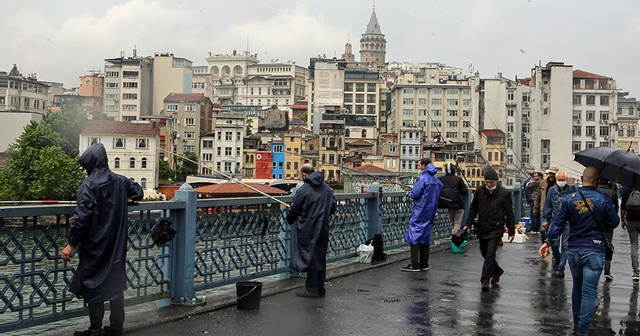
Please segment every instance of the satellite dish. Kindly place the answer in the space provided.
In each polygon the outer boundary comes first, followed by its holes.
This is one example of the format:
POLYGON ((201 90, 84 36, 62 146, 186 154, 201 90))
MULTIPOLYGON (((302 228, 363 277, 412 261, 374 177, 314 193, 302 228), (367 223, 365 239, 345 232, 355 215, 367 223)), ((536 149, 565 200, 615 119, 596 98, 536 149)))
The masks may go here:
POLYGON ((165 156, 163 159, 166 163, 167 162, 169 161, 168 157, 165 156))

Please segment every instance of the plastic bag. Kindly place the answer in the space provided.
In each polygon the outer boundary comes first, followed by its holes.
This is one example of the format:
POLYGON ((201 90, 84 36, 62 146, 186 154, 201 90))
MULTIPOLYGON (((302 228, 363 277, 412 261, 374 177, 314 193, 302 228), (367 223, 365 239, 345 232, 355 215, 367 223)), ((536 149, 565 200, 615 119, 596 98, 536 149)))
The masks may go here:
POLYGON ((373 255, 374 249, 373 245, 361 244, 357 249, 356 253, 357 253, 359 263, 371 263, 373 255))

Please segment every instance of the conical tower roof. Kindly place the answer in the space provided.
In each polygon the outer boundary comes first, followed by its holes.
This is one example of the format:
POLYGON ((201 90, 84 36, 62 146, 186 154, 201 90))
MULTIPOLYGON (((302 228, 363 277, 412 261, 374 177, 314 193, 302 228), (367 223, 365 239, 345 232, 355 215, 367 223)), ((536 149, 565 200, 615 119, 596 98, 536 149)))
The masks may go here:
POLYGON ((368 23, 365 34, 377 34, 382 35, 382 34, 379 23, 378 22, 376 14, 374 9, 372 12, 369 23, 368 23))

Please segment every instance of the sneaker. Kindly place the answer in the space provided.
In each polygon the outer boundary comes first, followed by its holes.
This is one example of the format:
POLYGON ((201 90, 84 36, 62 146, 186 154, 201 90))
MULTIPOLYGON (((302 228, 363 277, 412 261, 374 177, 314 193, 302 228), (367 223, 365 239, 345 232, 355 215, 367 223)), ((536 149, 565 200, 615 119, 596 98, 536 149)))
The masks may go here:
POLYGON ((636 283, 640 282, 640 276, 637 274, 636 274, 632 276, 632 280, 635 284, 636 283))
POLYGON ((495 276, 490 279, 491 284, 495 285, 499 283, 500 280, 500 276, 495 276))
POLYGON ((609 273, 610 274, 605 274, 605 276, 604 277, 606 282, 610 282, 613 281, 613 276, 609 273))
POLYGON ((415 267, 411 264, 410 264, 406 266, 401 268, 401 271, 410 272, 419 272, 421 269, 419 267, 415 267))
POLYGON ((564 271, 557 270, 559 271, 554 271, 553 276, 559 278, 564 278, 565 274, 564 275, 564 271))
POLYGON ((427 263, 426 265, 422 266, 424 265, 421 265, 420 270, 423 271, 429 270, 429 266, 427 263))

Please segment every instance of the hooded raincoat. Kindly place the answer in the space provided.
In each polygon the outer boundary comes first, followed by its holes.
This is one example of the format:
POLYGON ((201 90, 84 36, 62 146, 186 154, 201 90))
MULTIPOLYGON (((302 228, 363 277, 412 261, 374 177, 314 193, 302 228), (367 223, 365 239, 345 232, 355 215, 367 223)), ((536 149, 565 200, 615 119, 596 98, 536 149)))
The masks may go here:
POLYGON ((443 186, 442 182, 435 177, 437 169, 433 164, 429 163, 418 178, 408 196, 414 201, 414 205, 408 228, 405 237, 405 241, 411 245, 431 244, 431 233, 434 219, 438 206, 440 193, 443 186))
POLYGON ((286 217, 288 224, 296 224, 297 244, 298 248, 292 256, 291 269, 301 272, 316 271, 324 271, 326 267, 326 257, 329 240, 329 217, 336 212, 336 204, 332 189, 324 183, 323 171, 316 171, 308 176, 299 190, 295 193, 292 204, 286 217))
POLYGON ((70 291, 88 303, 100 303, 118 298, 126 288, 126 274, 125 267, 127 243, 128 209, 127 203, 128 199, 137 200, 143 198, 143 190, 139 185, 124 176, 111 172, 108 166, 107 155, 103 144, 93 144, 79 157, 79 163, 87 171, 88 176, 81 185, 77 193, 77 205, 69 233, 69 243, 78 249, 79 259, 79 264, 70 285, 70 291))

